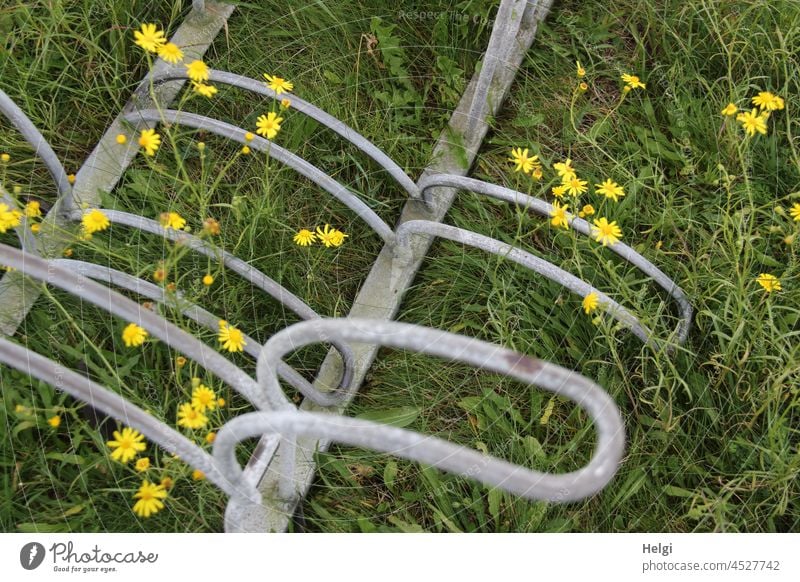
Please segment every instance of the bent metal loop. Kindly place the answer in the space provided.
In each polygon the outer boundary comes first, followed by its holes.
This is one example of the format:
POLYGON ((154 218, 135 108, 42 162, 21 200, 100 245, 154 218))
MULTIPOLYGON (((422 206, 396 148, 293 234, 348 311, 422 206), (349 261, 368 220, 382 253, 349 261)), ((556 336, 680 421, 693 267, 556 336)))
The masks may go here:
MULTIPOLYGON (((408 195, 408 201, 394 229, 351 190, 308 161, 264 138, 245 139, 245 129, 210 117, 172 110, 168 107, 188 78, 184 70, 158 61, 71 183, 51 147, 19 107, 0 90, 0 110, 34 149, 53 178, 59 199, 45 220, 65 230, 99 205, 97 190, 111 192, 133 157, 107 147, 122 127, 151 128, 160 123, 178 124, 203 130, 246 144, 307 178, 335 198, 373 229, 385 244, 346 318, 328 319, 242 257, 212 249, 201 238, 166 228, 146 217, 103 208, 112 223, 176 242, 210 258, 278 301, 303 320, 275 334, 262 346, 247 335, 245 353, 256 361, 255 378, 191 334, 112 289, 116 287, 179 310, 183 316, 213 330, 218 316, 185 300, 167 302, 163 289, 131 274, 97 264, 60 258, 64 243, 46 227, 35 235, 24 222, 17 230, 19 247, 0 245, 0 264, 15 269, 0 280, 0 362, 48 383, 124 422, 203 473, 230 498, 225 520, 227 531, 284 531, 295 507, 306 493, 314 473, 314 454, 335 442, 379 451, 430 465, 530 499, 567 502, 588 497, 605 487, 615 474, 624 450, 624 429, 619 409, 604 389, 576 372, 479 340, 416 325, 394 322, 401 300, 435 237, 446 238, 515 262, 583 297, 595 292, 608 308, 607 313, 653 349, 672 352, 687 339, 693 310, 683 290, 663 272, 627 245, 616 243, 608 248, 645 274, 678 304, 679 323, 671 337, 657 337, 632 311, 573 274, 521 248, 441 222, 457 192, 485 195, 546 217, 552 209, 549 203, 509 188, 464 176, 468 169, 454 159, 445 133, 437 142, 432 163, 416 181, 377 146, 339 120, 293 93, 292 107, 333 131, 379 165, 408 195), (569 399, 588 413, 597 435, 593 458, 581 469, 565 474, 542 473, 441 439, 344 415, 381 345, 423 353, 506 376, 569 399), (231 420, 219 431, 210 454, 162 421, 102 385, 23 346, 13 336, 44 284, 62 289, 121 318, 138 322, 147 332, 203 366, 247 399, 254 409, 231 420), (293 351, 314 343, 329 343, 332 349, 312 383, 282 360, 293 351), (238 442, 251 438, 261 439, 249 463, 241 467, 234 454, 238 442), (288 399, 278 382, 280 377, 305 397, 298 407, 288 399), (19 287, 20 277, 40 283, 19 287)), ((449 123, 460 136, 470 165, 488 129, 487 118, 496 114, 542 19, 550 9, 551 0, 502 0, 480 72, 474 76, 449 123)), ((234 9, 228 5, 197 1, 172 40, 190 40, 194 56, 200 58, 234 9)), ((260 81, 224 71, 210 70, 208 79, 271 99, 280 98, 260 81)), ((587 222, 576 218, 568 225, 582 235, 591 233, 587 222)), ((6 203, 15 204, 5 189, 0 194, 6 203)))

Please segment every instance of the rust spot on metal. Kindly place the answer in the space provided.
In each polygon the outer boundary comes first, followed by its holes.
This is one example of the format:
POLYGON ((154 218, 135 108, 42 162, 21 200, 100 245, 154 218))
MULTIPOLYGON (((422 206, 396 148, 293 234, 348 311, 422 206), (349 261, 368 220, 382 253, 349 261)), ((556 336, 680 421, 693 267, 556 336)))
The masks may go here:
POLYGON ((512 370, 517 370, 528 374, 532 374, 541 369, 543 364, 539 360, 526 356, 514 353, 503 356, 503 359, 507 361, 512 370))

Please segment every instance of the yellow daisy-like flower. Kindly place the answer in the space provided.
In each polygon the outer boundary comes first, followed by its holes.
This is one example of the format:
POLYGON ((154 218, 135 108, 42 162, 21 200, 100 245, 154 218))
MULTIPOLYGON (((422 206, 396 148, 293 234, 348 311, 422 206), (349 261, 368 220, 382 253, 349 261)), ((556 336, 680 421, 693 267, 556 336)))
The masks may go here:
POLYGON ((136 471, 140 472, 144 472, 150 467, 151 463, 149 457, 142 457, 136 461, 134 466, 136 471))
POLYGON ((564 183, 570 180, 576 176, 576 172, 572 166, 572 162, 571 159, 566 159, 565 162, 557 162, 553 164, 553 166, 557 173, 564 183))
POLYGON ((15 208, 10 207, 4 203, 0 203, 0 233, 5 233, 8 229, 17 227, 21 224, 22 212, 15 208))
POLYGON ((221 408, 225 406, 226 404, 226 402, 224 398, 219 398, 217 402, 218 406, 221 408))
POLYGON ((36 224, 32 224, 30 227, 32 233, 37 234, 39 233, 41 229, 41 225, 37 223, 36 224))
POLYGON ((585 68, 581 65, 580 61, 576 61, 576 74, 578 78, 580 78, 584 77, 586 73, 585 68))
POLYGON ((726 107, 722 109, 721 114, 725 116, 731 116, 735 115, 738 111, 737 107, 734 103, 730 102, 726 105, 726 107))
POLYGON ((794 221, 800 221, 800 203, 796 203, 790 208, 789 213, 791 217, 792 217, 794 221))
POLYGON ((246 342, 244 338, 244 334, 238 329, 228 324, 227 322, 222 321, 220 322, 218 339, 224 349, 230 352, 242 352, 246 342))
POLYGON ((48 424, 53 428, 57 428, 60 426, 61 422, 61 416, 59 415, 54 415, 47 420, 48 424))
POLYGON ((270 112, 266 115, 262 115, 258 117, 256 125, 257 127, 256 133, 269 139, 273 139, 277 135, 281 128, 280 124, 283 120, 283 118, 278 116, 275 112, 270 112))
POLYGON ((184 54, 180 48, 175 44, 171 42, 167 42, 158 49, 158 56, 165 61, 172 64, 177 64, 184 58, 184 54))
POLYGON ((646 85, 642 82, 638 76, 634 75, 626 74, 622 74, 621 77, 622 81, 631 89, 641 88, 645 90, 646 85))
POLYGON ((748 136, 754 136, 757 132, 761 134, 767 134, 766 117, 758 113, 757 109, 753 108, 750 112, 744 112, 739 114, 736 119, 742 126, 748 136))
POLYGON ((200 481, 205 479, 205 474, 201 471, 197 469, 195 469, 192 473, 192 479, 196 481, 200 481))
POLYGON ((307 229, 301 229, 294 235, 293 240, 297 245, 302 246, 308 246, 315 242, 317 237, 313 232, 307 229))
POLYGON ((615 220, 609 223, 605 217, 602 217, 593 221, 594 227, 594 232, 595 240, 604 246, 616 244, 622 236, 622 232, 615 220))
POLYGON ((511 153, 511 157, 507 160, 515 164, 514 171, 528 174, 532 172, 539 164, 537 155, 529 156, 529 148, 512 148, 511 153))
POLYGON ((177 213, 173 212, 165 212, 160 214, 159 221, 162 227, 166 229, 181 230, 186 226, 186 220, 177 213))
POLYGON ((133 511, 137 516, 147 518, 161 510, 164 506, 163 499, 167 498, 167 490, 160 484, 155 484, 148 481, 144 480, 134 498, 138 500, 133 507, 133 511))
POLYGON ((76 180, 76 175, 74 174, 68 174, 67 179, 69 183, 69 184, 74 185, 74 184, 76 180))
POLYGON ((193 90, 197 93, 207 98, 211 98, 218 92, 217 88, 213 85, 201 83, 193 82, 193 90))
POLYGON ((756 280, 759 285, 763 287, 766 292, 769 293, 782 290, 782 287, 779 279, 773 275, 765 273, 760 273, 756 280))
POLYGON ((29 218, 36 218, 41 216, 42 214, 39 201, 32 200, 27 202, 24 209, 25 216, 29 218))
POLYGON ((284 109, 289 109, 291 106, 291 100, 285 98, 280 101, 280 106, 284 109))
POLYGON ((11 158, 9 154, 4 152, 5 153, 0 154, 0 162, 7 163, 9 162, 11 158))
POLYGON ((251 152, 251 148, 248 146, 246 145, 241 148, 241 153, 244 155, 249 155, 251 152))
POLYGON ((554 186, 552 189, 552 194, 557 198, 562 199, 568 187, 562 184, 563 185, 554 186))
POLYGON ((586 314, 590 314, 598 308, 599 304, 599 295, 595 292, 591 292, 585 296, 582 302, 582 306, 586 314))
POLYGON ((109 219, 105 213, 98 209, 94 209, 83 215, 81 222, 83 227, 84 232, 90 235, 107 229, 111 224, 109 219))
POLYGON ((201 428, 207 424, 208 420, 207 416, 202 411, 198 410, 189 403, 184 403, 179 406, 177 425, 190 429, 197 429, 201 428))
POLYGON ((146 444, 143 437, 138 431, 128 427, 124 427, 121 431, 114 431, 113 434, 114 439, 106 443, 108 447, 112 449, 111 458, 122 463, 126 463, 133 459, 139 452, 143 452, 146 448, 146 444))
POLYGON ((285 92, 291 92, 293 89, 293 83, 290 82, 280 77, 271 75, 264 73, 263 75, 267 82, 267 86, 274 91, 277 96, 285 92))
POLYGON ((153 156, 158 149, 161 143, 160 135, 153 129, 146 129, 141 131, 138 141, 139 146, 143 148, 147 156, 153 156))
POLYGON ((216 439, 216 435, 217 436, 215 432, 210 432, 206 435, 205 439, 206 443, 211 444, 213 444, 216 439))
POLYGON ((572 217, 568 214, 568 205, 561 205, 557 200, 553 204, 550 214, 551 218, 551 224, 556 227, 570 228, 569 227, 568 219, 572 217))
POLYGON ((244 139, 248 142, 252 141, 255 137, 255 135, 254 134, 250 132, 246 132, 244 135, 244 139))
POLYGON ((159 30, 155 24, 145 24, 141 25, 140 30, 134 32, 135 44, 149 52, 156 53, 167 41, 165 36, 163 30, 159 30))
POLYGON ((587 191, 587 181, 581 180, 576 176, 574 176, 568 180, 564 180, 563 184, 566 188, 566 192, 572 196, 579 196, 587 191))
POLYGON ((325 224, 323 229, 317 226, 316 233, 316 237, 323 243, 325 247, 338 247, 344 242, 344 238, 348 236, 337 229, 331 228, 329 224, 325 224))
POLYGON ((193 81, 199 83, 209 80, 209 67, 201 60, 195 60, 186 65, 186 75, 193 81))
POLYGON ((784 109, 785 106, 784 99, 770 92, 759 92, 759 93, 756 97, 752 98, 752 103, 763 110, 771 111, 784 109))
POLYGON ((206 286, 211 286, 214 282, 214 277, 210 274, 206 274, 202 279, 202 283, 206 286))
POLYGON ((214 410, 217 406, 216 396, 213 390, 202 384, 200 384, 193 389, 191 405, 197 410, 201 412, 208 410, 214 410))
POLYGON ((584 205, 582 209, 578 212, 579 217, 583 218, 594 215, 595 211, 594 207, 590 204, 586 204, 588 205, 584 205))
POLYGON ((127 141, 127 136, 124 134, 118 134, 115 139, 117 144, 122 145, 126 143, 127 141))
POLYGON ((133 323, 129 323, 122 332, 122 337, 123 341, 127 347, 137 347, 143 344, 149 333, 143 328, 133 323))
POLYGON ((625 196, 624 188, 610 179, 606 179, 602 184, 596 184, 596 193, 604 195, 607 198, 617 202, 619 198, 625 196))

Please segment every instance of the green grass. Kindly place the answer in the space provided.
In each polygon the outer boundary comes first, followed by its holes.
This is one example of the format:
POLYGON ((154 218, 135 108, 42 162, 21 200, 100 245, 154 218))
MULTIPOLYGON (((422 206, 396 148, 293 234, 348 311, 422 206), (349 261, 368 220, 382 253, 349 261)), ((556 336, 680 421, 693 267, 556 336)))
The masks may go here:
MULTIPOLYGON (((697 310, 688 343, 672 358, 644 347, 631 335, 582 314, 578 298, 510 263, 451 243, 437 242, 402 307, 400 319, 487 339, 579 371, 608 389, 624 412, 628 450, 617 476, 603 492, 584 502, 562 506, 527 502, 424 467, 370 452, 338 447, 321 456, 319 477, 303 507, 306 528, 321 531, 797 531, 800 517, 797 322, 800 304, 795 243, 784 243, 796 224, 775 208, 800 203, 796 69, 800 11, 795 2, 713 1, 694 3, 618 0, 611 2, 560 2, 542 27, 471 174, 549 198, 553 162, 569 157, 590 186, 610 176, 625 186, 627 194, 617 205, 587 194, 581 198, 623 226, 624 240, 682 285, 697 310), (737 124, 718 113, 731 100, 744 107, 760 89, 784 96, 787 109, 773 113, 767 135, 745 140, 737 124), (546 164, 545 178, 538 185, 510 171, 507 159, 511 146, 530 147, 546 164), (620 102, 621 72, 638 73, 648 85, 620 102), (780 276, 784 291, 767 297, 753 279, 763 271, 780 276), (589 91, 576 96, 575 60, 586 66, 589 91)), ((429 159, 430 149, 485 47, 493 2, 438 2, 433 18, 401 17, 418 10, 410 1, 366 9, 356 3, 302 2, 290 11, 279 2, 240 6, 206 58, 212 66, 255 77, 268 70, 295 81, 296 92, 369 136, 415 178, 429 159)), ((343 207, 294 174, 256 155, 236 158, 218 187, 212 178, 237 155, 237 146, 175 128, 175 135, 152 161, 140 157, 105 204, 155 217, 167 208, 182 213, 197 231, 202 220, 196 201, 206 198, 223 228, 220 245, 260 267, 325 315, 345 315, 381 243, 343 207), (340 249, 298 248, 290 240, 299 227, 328 223, 351 235, 340 249), (208 145, 202 160, 195 146, 200 139, 208 145)), ((0 528, 4 531, 219 531, 225 498, 206 483, 192 481, 183 465, 150 447, 156 465, 178 480, 165 511, 142 522, 127 509, 141 476, 108 460, 101 434, 82 416, 76 403, 25 376, 3 369, 0 421, 8 434, 0 446, 0 528), (62 410, 65 423, 55 432, 44 420, 62 410), (14 412, 18 404, 34 408, 35 415, 14 412)), ((41 127, 70 172, 78 168, 147 67, 129 37, 139 22, 155 21, 174 30, 184 10, 110 1, 98 8, 79 2, 0 7, 0 33, 9 38, 0 56, 0 84, 41 127)), ((567 471, 585 464, 595 443, 592 428, 578 408, 536 389, 423 356, 383 349, 352 409, 353 415, 401 408, 409 412, 409 426, 542 470, 567 471)), ((89 374, 171 422, 195 370, 174 368, 174 355, 156 343, 134 351, 118 341, 124 323, 54 291, 42 297, 15 339, 89 374)), ((461 193, 446 221, 506 240, 555 262, 619 300, 664 337, 676 326, 675 306, 637 271, 596 245, 504 205, 461 193)), ((354 189, 391 224, 406 198, 384 173, 318 126, 290 113, 278 141, 354 189)), ((198 284, 208 262, 187 254, 174 270, 181 289, 261 341, 296 319, 233 276, 220 274, 210 291, 198 284)), ((170 244, 117 227, 73 248, 77 257, 97 260, 148 278, 160 259, 175 256, 170 244)), ((54 191, 15 132, 1 132, 0 149, 13 155, 0 180, 51 202, 54 191)), ((212 102, 192 98, 185 107, 251 127, 263 107, 234 89, 222 88, 212 102)), ((230 403, 216 423, 247 408, 218 382, 204 376, 230 403)), ((311 377, 323 350, 305 350, 292 362, 311 377)))

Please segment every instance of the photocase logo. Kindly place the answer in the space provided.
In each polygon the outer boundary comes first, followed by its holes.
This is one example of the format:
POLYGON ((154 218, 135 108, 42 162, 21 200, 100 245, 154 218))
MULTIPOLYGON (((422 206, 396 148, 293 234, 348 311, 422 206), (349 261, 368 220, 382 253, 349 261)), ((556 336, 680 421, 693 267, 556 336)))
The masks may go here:
POLYGON ((20 552, 20 562, 23 568, 27 570, 33 570, 40 566, 45 557, 45 549, 43 545, 37 542, 30 542, 23 546, 20 552))

